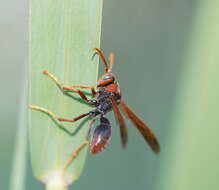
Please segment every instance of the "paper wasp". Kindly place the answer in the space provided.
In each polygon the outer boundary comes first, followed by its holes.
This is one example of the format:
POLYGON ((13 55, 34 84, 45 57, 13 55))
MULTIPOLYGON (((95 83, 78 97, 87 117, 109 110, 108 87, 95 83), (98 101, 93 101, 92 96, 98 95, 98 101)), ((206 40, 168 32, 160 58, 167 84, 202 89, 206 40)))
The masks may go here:
POLYGON ((83 100, 95 108, 90 111, 80 115, 72 119, 67 119, 55 116, 56 115, 44 108, 36 106, 30 106, 31 109, 41 111, 46 113, 54 117, 61 122, 75 122, 83 118, 88 116, 92 119, 89 126, 91 128, 95 127, 93 131, 89 129, 89 133, 87 138, 79 147, 76 151, 74 151, 69 159, 65 164, 65 168, 70 164, 85 146, 85 145, 90 144, 90 150, 91 154, 95 154, 101 152, 107 145, 110 139, 111 135, 111 125, 109 121, 106 117, 106 113, 113 110, 118 125, 119 123, 121 140, 123 147, 126 147, 128 137, 126 124, 124 119, 122 113, 131 121, 141 134, 154 152, 157 153, 161 150, 157 139, 151 130, 132 110, 127 104, 123 101, 119 85, 116 79, 116 76, 112 73, 112 69, 114 62, 114 54, 110 52, 109 59, 109 65, 105 58, 103 53, 98 48, 94 48, 95 53, 99 54, 105 66, 105 72, 102 77, 100 77, 97 83, 97 88, 89 86, 63 86, 54 75, 46 71, 43 73, 54 81, 58 87, 65 91, 77 93, 83 100), (89 89, 94 96, 95 94, 95 98, 90 99, 79 89, 89 89), (97 126, 94 126, 93 123, 97 120, 101 123, 97 126))

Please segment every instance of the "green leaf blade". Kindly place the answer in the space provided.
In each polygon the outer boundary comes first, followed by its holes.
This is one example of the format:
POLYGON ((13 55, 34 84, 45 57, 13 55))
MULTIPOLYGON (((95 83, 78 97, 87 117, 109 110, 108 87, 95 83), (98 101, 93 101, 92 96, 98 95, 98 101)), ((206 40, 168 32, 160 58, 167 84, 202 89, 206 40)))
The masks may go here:
MULTIPOLYGON (((42 74, 43 71, 48 71, 55 75, 64 85, 86 85, 95 86, 98 72, 98 56, 93 57, 93 53, 92 48, 100 46, 100 40, 102 5, 102 0, 91 1, 87 0, 82 1, 76 0, 69 1, 69 0, 60 1, 56 0, 32 0, 31 4, 30 31, 31 35, 30 46, 30 79, 31 83, 30 90, 30 104, 40 106, 50 110, 58 116, 71 119, 83 113, 87 112, 92 108, 82 103, 65 95, 61 91, 50 78, 42 74)), ((42 181, 48 180, 50 176, 57 172, 60 172, 65 162, 73 151, 85 140, 88 130, 88 122, 83 120, 70 124, 65 123, 65 128, 69 133, 57 126, 52 119, 45 114, 34 110, 30 111, 30 132, 31 154, 32 164, 35 176, 42 181)), ((84 149, 75 161, 71 165, 66 174, 70 181, 75 181, 80 175, 85 161, 86 153, 84 149)), ((72 94, 74 97, 79 98, 78 94, 72 94)))

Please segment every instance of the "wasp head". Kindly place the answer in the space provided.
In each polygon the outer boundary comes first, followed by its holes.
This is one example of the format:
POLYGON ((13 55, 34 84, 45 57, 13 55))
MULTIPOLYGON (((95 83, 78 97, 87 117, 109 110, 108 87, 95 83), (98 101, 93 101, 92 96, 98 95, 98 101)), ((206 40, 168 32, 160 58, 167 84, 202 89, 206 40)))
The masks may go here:
POLYGON ((115 79, 116 79, 114 74, 112 73, 106 73, 98 80, 97 85, 99 87, 105 86, 109 84, 114 83, 115 79))

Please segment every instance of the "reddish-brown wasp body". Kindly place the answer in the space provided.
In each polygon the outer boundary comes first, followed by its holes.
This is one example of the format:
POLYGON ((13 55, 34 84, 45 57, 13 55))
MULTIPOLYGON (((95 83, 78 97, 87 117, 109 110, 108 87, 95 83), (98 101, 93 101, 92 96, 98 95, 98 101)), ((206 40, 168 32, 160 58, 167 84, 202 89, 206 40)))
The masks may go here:
MULTIPOLYGON (((126 105, 122 99, 120 90, 119 85, 114 74, 112 72, 112 67, 114 63, 114 55, 111 53, 109 56, 109 67, 103 54, 98 48, 93 49, 99 54, 103 61, 106 69, 104 75, 98 80, 97 87, 97 91, 94 90, 94 88, 90 87, 93 93, 97 97, 94 99, 88 99, 85 94, 81 90, 77 90, 78 94, 89 104, 93 105, 96 108, 89 112, 81 115, 77 117, 72 120, 68 120, 63 118, 57 118, 61 121, 73 122, 78 120, 86 116, 90 116, 94 118, 92 123, 99 118, 100 123, 94 130, 93 134, 89 134, 90 148, 91 148, 90 152, 93 154, 100 152, 105 148, 110 138, 111 134, 111 126, 109 120, 105 116, 107 112, 113 110, 116 119, 119 124, 122 144, 125 148, 127 141, 127 130, 125 122, 123 117, 120 111, 120 107, 117 105, 121 105, 121 109, 124 114, 129 118, 143 136, 150 146, 155 153, 158 153, 160 149, 159 144, 155 136, 152 132, 142 120, 126 105)), ((86 87, 80 86, 81 89, 86 87)), ((91 129, 94 125, 90 125, 91 129)), ((65 88, 67 90, 71 89, 65 88)))
MULTIPOLYGON (((109 66, 102 52, 98 49, 94 48, 95 52, 99 54, 102 60, 105 65, 105 72, 103 76, 98 80, 97 85, 97 90, 93 87, 87 86, 64 86, 59 82, 57 78, 50 73, 45 71, 44 74, 51 78, 56 84, 60 88, 65 92, 69 91, 78 93, 82 99, 95 108, 87 113, 78 116, 73 119, 68 119, 57 117, 55 118, 62 122, 74 122, 83 118, 89 115, 92 119, 90 123, 90 128, 88 136, 85 142, 83 142, 79 148, 74 152, 71 157, 68 161, 65 167, 67 167, 70 163, 82 149, 86 144, 90 143, 90 153, 95 154, 101 152, 107 145, 110 139, 111 135, 111 125, 109 121, 105 116, 107 112, 113 110, 116 120, 120 127, 120 131, 121 141, 124 148, 127 143, 127 129, 124 118, 120 111, 120 109, 125 116, 131 121, 138 130, 155 153, 157 153, 161 150, 157 139, 151 130, 132 110, 122 99, 120 88, 115 76, 112 72, 112 67, 114 63, 114 55, 111 53, 109 56, 109 66), (78 89, 90 89, 95 98, 91 99, 87 98, 84 92, 78 89), (93 122, 99 120, 100 124, 95 127, 93 122)), ((36 106, 30 106, 30 108, 40 111, 45 112, 53 118, 55 114, 43 108, 36 106)))

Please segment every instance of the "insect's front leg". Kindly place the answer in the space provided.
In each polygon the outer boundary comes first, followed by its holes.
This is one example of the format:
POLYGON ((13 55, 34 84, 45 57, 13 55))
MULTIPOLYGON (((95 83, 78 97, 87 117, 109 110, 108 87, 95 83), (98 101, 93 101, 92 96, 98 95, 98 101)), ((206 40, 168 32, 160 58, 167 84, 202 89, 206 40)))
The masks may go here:
POLYGON ((71 92, 78 93, 82 99, 83 99, 87 102, 89 103, 90 100, 89 100, 85 94, 85 93, 78 89, 76 88, 89 89, 90 89, 93 95, 97 94, 97 93, 94 88, 95 87, 85 86, 66 86, 61 83, 57 78, 58 77, 56 77, 52 74, 49 72, 45 71, 42 73, 52 79, 55 83, 62 91, 67 92, 71 92))
POLYGON ((71 85, 73 86, 69 86, 69 88, 75 88, 88 89, 90 90, 93 96, 97 94, 97 93, 94 87, 90 86, 80 85, 82 86, 75 85, 71 85))

